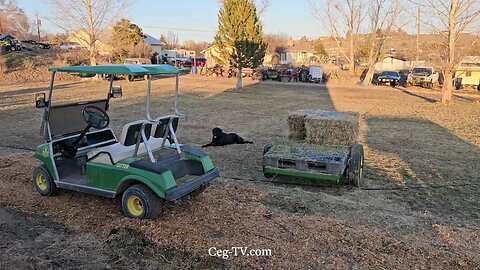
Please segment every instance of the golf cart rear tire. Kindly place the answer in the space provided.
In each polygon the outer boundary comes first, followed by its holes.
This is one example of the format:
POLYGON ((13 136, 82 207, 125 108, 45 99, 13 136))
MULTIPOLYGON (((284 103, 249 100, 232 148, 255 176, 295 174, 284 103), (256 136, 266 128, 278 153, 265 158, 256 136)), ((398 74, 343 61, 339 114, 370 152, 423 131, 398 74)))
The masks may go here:
POLYGON ((134 184, 125 191, 122 196, 122 208, 125 215, 130 218, 145 219, 153 219, 157 217, 160 213, 162 209, 164 204, 162 199, 157 196, 150 188, 142 184, 134 184), (142 210, 141 214, 136 215, 130 210, 128 206, 128 202, 130 197, 135 197, 139 199, 141 203, 142 210))
POLYGON ((190 198, 194 198, 198 196, 204 192, 206 190, 207 186, 208 185, 203 185, 201 186, 195 190, 190 194, 190 198))
POLYGON ((352 184, 358 187, 359 189, 361 181, 363 177, 364 163, 364 150, 362 145, 360 144, 354 144, 351 148, 350 159, 350 163, 348 169, 348 176, 350 184, 352 184))
POLYGON ((129 82, 133 82, 134 80, 134 76, 133 75, 129 75, 128 74, 127 79, 129 82))
POLYGON ((33 172, 33 178, 32 176, 33 183, 37 192, 43 196, 53 196, 57 194, 59 190, 58 189, 52 178, 45 165, 41 165, 37 167, 36 167, 33 172), (37 179, 42 178, 42 180, 39 180, 44 184, 41 186, 39 185, 37 179))

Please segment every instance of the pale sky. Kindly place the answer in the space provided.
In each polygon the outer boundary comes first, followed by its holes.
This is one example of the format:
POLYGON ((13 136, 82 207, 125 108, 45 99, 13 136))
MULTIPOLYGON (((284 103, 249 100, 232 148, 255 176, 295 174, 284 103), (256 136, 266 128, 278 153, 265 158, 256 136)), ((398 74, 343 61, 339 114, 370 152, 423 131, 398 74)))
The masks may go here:
MULTIPOLYGON (((163 33, 172 31, 177 34, 181 42, 190 39, 198 41, 212 41, 217 27, 217 17, 220 6, 218 0, 179 0, 175 1, 155 0, 135 0, 128 10, 122 16, 141 26, 145 33, 157 38, 163 33)), ((319 20, 315 18, 310 8, 308 0, 271 0, 270 5, 264 13, 261 19, 264 24, 264 33, 269 34, 284 34, 295 39, 305 36, 315 38, 326 34, 319 20)), ((42 30, 56 33, 60 30, 45 18, 53 15, 51 9, 45 0, 18 0, 18 6, 24 10, 32 21, 37 10, 42 18, 42 30)))

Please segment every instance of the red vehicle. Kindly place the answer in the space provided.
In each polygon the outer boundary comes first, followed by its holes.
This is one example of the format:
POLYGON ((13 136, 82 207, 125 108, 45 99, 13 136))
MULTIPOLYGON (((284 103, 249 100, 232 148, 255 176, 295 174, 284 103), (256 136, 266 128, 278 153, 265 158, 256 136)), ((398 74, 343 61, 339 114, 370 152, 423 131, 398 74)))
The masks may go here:
MULTIPOLYGON (((194 64, 194 60, 193 58, 189 58, 189 59, 180 62, 179 65, 182 68, 189 68, 193 66, 194 64)), ((205 59, 207 58, 196 58, 196 66, 205 66, 207 60, 205 59)))

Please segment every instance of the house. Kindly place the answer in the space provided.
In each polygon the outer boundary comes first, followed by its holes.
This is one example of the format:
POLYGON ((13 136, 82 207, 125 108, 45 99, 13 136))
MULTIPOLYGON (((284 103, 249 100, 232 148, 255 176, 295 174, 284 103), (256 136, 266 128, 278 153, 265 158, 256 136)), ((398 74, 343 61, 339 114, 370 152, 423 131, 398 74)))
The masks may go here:
POLYGON ((383 60, 376 63, 374 69, 379 72, 384 71, 397 71, 412 68, 411 63, 411 61, 407 61, 405 58, 396 56, 387 56, 383 58, 383 60))
MULTIPOLYGON (((90 37, 86 31, 82 30, 77 30, 76 32, 69 37, 68 37, 67 41, 70 42, 75 42, 87 48, 89 47, 90 39, 90 37)), ((96 50, 97 50, 100 55, 110 55, 115 49, 114 47, 108 44, 100 39, 98 39, 95 43, 96 50)))
MULTIPOLYGON (((221 59, 220 52, 217 50, 215 45, 213 45, 200 52, 207 59, 206 64, 207 67, 213 67, 217 65, 224 65, 218 61, 217 60, 217 59, 221 59)), ((275 61, 275 55, 267 54, 266 54, 263 61, 262 65, 267 66, 271 66, 271 62, 275 61)))
POLYGON ((480 56, 465 56, 462 60, 460 64, 455 73, 455 80, 463 86, 472 87, 477 87, 480 83, 480 56))
POLYGON ((207 59, 206 64, 207 67, 213 67, 217 65, 222 65, 222 63, 218 63, 217 59, 222 57, 220 57, 220 52, 217 50, 215 45, 213 45, 202 51, 201 50, 201 54, 204 54, 205 58, 207 59))
POLYGON ((165 44, 159 40, 149 35, 145 35, 144 42, 152 47, 153 51, 158 53, 160 56, 162 52, 162 48, 165 44))
POLYGON ((320 59, 320 57, 316 55, 313 44, 312 42, 305 40, 294 41, 290 37, 287 42, 287 46, 281 50, 280 55, 280 64, 285 64, 292 65, 296 66, 313 64, 317 63, 320 59))

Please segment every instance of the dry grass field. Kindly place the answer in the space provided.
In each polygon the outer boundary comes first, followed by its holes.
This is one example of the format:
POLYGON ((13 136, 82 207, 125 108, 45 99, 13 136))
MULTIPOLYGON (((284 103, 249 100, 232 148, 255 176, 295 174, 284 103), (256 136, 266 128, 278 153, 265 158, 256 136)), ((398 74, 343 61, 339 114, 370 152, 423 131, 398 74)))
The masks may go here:
MULTIPOLYGON (((453 105, 447 106, 436 103, 440 96, 438 91, 414 88, 362 87, 335 85, 326 86, 246 81, 248 85, 240 91, 233 91, 234 80, 197 77, 190 75, 181 77, 180 107, 189 117, 179 125, 178 136, 181 142, 199 146, 210 141, 212 128, 218 126, 228 132, 235 132, 255 143, 251 145, 234 145, 206 149, 219 169, 221 177, 198 198, 168 206, 163 215, 154 221, 129 220, 122 216, 119 198, 113 200, 66 191, 47 199, 36 194, 30 180, 32 170, 37 164, 32 153, 12 148, 33 148, 41 142, 39 129, 42 112, 33 108, 34 94, 46 90, 47 83, 0 86, 0 200, 0 269, 10 268, 189 269, 281 269, 381 269, 394 268, 477 269, 480 264, 480 103, 477 95, 457 95, 453 105), (288 138, 287 113, 300 109, 316 109, 361 112, 360 141, 365 145, 366 159, 365 178, 360 189, 341 185, 330 185, 319 187, 273 183, 264 178, 261 169, 263 145, 288 138), (233 246, 246 246, 250 248, 272 249, 272 257, 232 257, 226 260, 208 256, 208 247, 229 248, 233 246)), ((130 82, 118 81, 124 88, 124 98, 113 100, 109 113, 112 126, 118 135, 124 123, 145 118, 146 81, 130 82)), ((102 98, 106 95, 106 82, 63 82, 53 99, 61 101, 102 98)), ((154 107, 157 112, 163 114, 173 107, 173 78, 164 78, 153 81, 154 107)))

